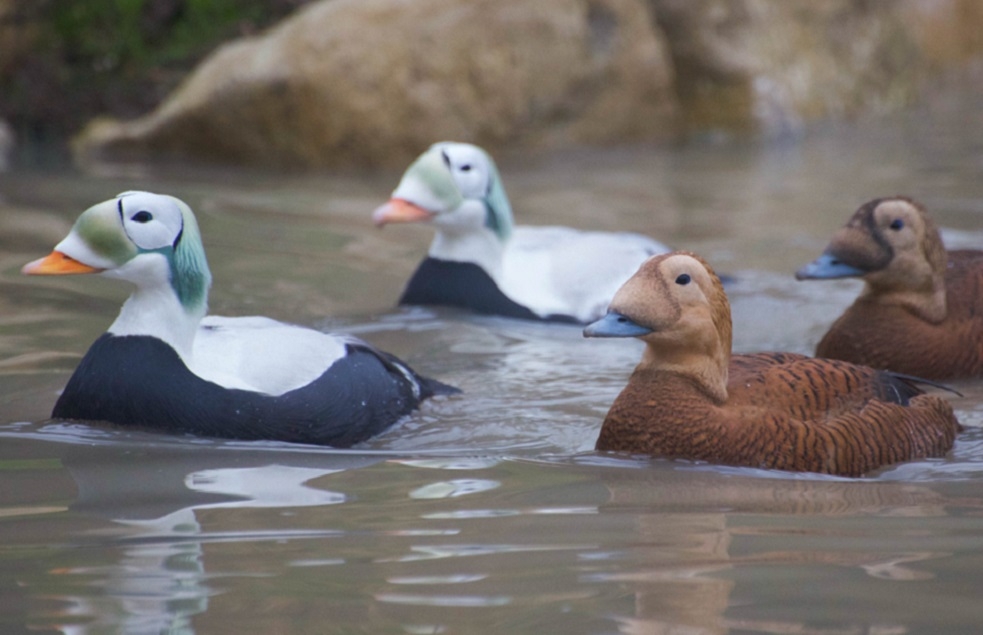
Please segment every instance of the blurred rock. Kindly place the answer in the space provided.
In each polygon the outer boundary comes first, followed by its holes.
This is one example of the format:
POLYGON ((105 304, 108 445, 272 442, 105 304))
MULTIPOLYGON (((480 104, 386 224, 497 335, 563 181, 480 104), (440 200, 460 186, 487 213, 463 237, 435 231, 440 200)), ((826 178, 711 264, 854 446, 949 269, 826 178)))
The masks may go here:
POLYGON ((914 36, 920 50, 926 59, 931 71, 938 71, 980 55, 983 50, 983 4, 977 0, 905 0, 901 16, 914 36))
POLYGON ((436 139, 472 140, 492 150, 514 142, 526 146, 668 138, 674 129, 675 106, 669 57, 645 4, 639 0, 530 0, 525 2, 436 0, 328 0, 305 7, 263 36, 243 39, 221 47, 154 113, 132 122, 96 121, 85 130, 74 146, 82 162, 103 160, 194 159, 215 162, 274 166, 403 165, 436 139))
POLYGON ((0 118, 7 120, 18 135, 19 154, 30 163, 59 162, 67 156, 67 141, 96 116, 110 116, 123 120, 139 117, 155 109, 211 51, 236 37, 252 35, 280 21, 307 0, 86 0, 79 2, 52 0, 0 0, 0 118))
POLYGON ((797 133, 808 120, 891 111, 915 99, 928 71, 936 69, 940 62, 951 63, 960 61, 982 50, 983 4, 972 0, 906 0, 888 3, 856 0, 651 0, 655 14, 668 39, 676 71, 678 94, 688 131, 704 131, 709 129, 748 130, 770 134, 797 133))
POLYGON ((12 127, 5 121, 0 118, 0 172, 6 171, 10 168, 11 160, 15 147, 15 137, 12 127))
POLYGON ((75 141, 76 157, 83 165, 94 162, 169 160, 272 166, 404 165, 435 139, 473 141, 495 152, 503 148, 559 148, 575 144, 665 140, 681 134, 713 132, 774 135, 797 134, 809 120, 896 109, 915 98, 927 73, 956 64, 983 50, 983 4, 969 0, 647 0, 323 0, 305 7, 265 34, 228 43, 211 56, 153 113, 129 122, 102 120, 91 123, 75 141))
POLYGON ((773 133, 796 132, 806 120, 905 102, 918 82, 918 53, 912 38, 908 37, 892 4, 837 0, 776 2, 769 0, 661 0, 653 2, 659 22, 668 34, 678 78, 677 86, 689 129, 762 130, 773 133))

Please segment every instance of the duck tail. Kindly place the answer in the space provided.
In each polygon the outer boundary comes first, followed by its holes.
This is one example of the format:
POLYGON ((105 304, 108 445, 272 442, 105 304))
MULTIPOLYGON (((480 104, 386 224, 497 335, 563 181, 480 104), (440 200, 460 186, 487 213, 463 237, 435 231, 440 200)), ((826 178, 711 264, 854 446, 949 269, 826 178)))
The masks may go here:
POLYGON ((421 388, 421 398, 423 399, 435 396, 439 396, 459 394, 463 391, 453 386, 431 378, 417 375, 417 379, 421 388))
POLYGON ((384 353, 391 368, 404 376, 408 382, 415 387, 414 391, 420 401, 427 399, 434 396, 456 394, 462 392, 458 388, 431 378, 421 375, 393 355, 384 353))
POLYGON ((431 378, 419 374, 407 364, 394 355, 376 348, 368 343, 353 337, 348 337, 347 345, 350 349, 360 349, 371 352, 388 368, 390 372, 402 376, 411 387, 417 400, 421 401, 434 396, 455 394, 460 393, 460 389, 431 378))
POLYGON ((948 392, 960 397, 964 396, 961 392, 945 384, 931 380, 912 375, 890 371, 885 371, 887 375, 921 392, 919 386, 927 386, 948 392))

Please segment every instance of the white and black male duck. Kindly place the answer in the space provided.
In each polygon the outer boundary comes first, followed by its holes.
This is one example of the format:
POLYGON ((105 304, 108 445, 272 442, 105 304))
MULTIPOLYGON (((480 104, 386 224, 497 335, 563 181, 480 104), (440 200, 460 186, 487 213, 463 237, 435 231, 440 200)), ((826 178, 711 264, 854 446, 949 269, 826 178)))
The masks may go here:
POLYGON ((52 275, 91 273, 131 283, 135 288, 111 326, 88 350, 55 404, 52 416, 56 419, 102 421, 204 436, 249 440, 264 439, 347 447, 382 432, 434 394, 454 392, 450 387, 421 376, 397 358, 351 336, 330 334, 261 317, 228 317, 206 316, 211 277, 196 220, 189 206, 175 197, 145 192, 127 192, 87 209, 50 255, 23 266, 23 273, 52 275))
POLYGON ((515 226, 512 209, 495 163, 486 151, 474 145, 454 142, 436 142, 408 167, 389 202, 375 210, 372 218, 377 225, 400 222, 429 222, 437 232, 427 255, 410 279, 398 303, 405 305, 438 305, 459 307, 480 313, 534 320, 586 323, 601 317, 615 292, 649 256, 669 251, 665 245, 638 233, 586 231, 557 226, 515 226))

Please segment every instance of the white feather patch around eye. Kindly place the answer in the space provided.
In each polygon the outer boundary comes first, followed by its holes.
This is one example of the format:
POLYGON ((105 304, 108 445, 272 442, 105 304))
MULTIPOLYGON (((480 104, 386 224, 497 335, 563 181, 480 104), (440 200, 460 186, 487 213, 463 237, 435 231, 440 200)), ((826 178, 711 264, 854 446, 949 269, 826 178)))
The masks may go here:
POLYGON ((450 169, 456 183, 463 197, 474 199, 479 199, 485 196, 489 187, 489 169, 488 162, 484 154, 475 147, 464 144, 447 144, 440 149, 447 155, 450 165, 450 169))
POLYGON ((119 199, 122 208, 124 229, 132 241, 139 247, 146 250, 154 250, 172 245, 183 228, 183 218, 180 209, 172 197, 144 192, 135 192, 127 194, 119 199), (146 218, 149 214, 149 220, 144 221, 136 219, 146 218), (141 212, 146 213, 141 217, 141 212))
POLYGON ((276 396, 304 386, 316 380, 336 361, 344 357, 346 353, 345 338, 294 325, 282 323, 265 317, 231 317, 207 316, 202 321, 195 338, 189 369, 202 378, 229 388, 239 388, 276 396))

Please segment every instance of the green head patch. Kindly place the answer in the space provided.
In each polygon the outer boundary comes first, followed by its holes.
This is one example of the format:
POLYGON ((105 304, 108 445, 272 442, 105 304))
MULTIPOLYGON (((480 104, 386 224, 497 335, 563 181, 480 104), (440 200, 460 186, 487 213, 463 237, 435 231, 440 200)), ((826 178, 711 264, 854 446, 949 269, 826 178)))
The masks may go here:
POLYGON ((496 233, 504 243, 511 235, 514 224, 512 209, 496 165, 492 159, 482 149, 482 153, 486 155, 488 167, 488 189, 485 197, 485 201, 488 208, 488 215, 486 219, 486 226, 496 233))
POLYGON ((188 205, 176 198, 170 197, 180 208, 183 219, 183 228, 175 240, 170 258, 172 275, 171 283, 182 305, 190 309, 202 307, 207 301, 207 296, 211 283, 211 275, 203 247, 199 228, 194 215, 188 205))
POLYGON ((74 225, 71 233, 76 235, 90 248, 95 255, 109 260, 118 266, 122 265, 137 255, 138 249, 122 229, 116 209, 115 201, 107 201, 89 208, 79 216, 74 225))

